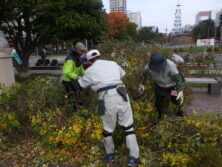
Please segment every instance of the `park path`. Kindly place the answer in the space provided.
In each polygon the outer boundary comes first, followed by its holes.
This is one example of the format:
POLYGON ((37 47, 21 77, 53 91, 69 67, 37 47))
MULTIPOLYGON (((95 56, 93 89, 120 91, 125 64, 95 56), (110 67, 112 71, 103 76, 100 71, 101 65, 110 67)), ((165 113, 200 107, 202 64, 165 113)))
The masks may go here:
POLYGON ((185 108, 187 115, 191 115, 194 111, 198 113, 213 112, 214 112, 218 113, 222 115, 222 95, 211 95, 207 94, 207 88, 192 88, 192 92, 193 99, 190 105, 185 106, 185 108))

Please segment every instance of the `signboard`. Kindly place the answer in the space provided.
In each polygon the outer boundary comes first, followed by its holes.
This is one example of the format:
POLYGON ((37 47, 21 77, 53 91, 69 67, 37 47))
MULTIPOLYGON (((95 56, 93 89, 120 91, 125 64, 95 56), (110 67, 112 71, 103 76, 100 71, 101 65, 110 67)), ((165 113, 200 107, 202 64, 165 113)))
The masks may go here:
POLYGON ((197 46, 214 46, 215 42, 215 39, 198 39, 197 42, 197 46))

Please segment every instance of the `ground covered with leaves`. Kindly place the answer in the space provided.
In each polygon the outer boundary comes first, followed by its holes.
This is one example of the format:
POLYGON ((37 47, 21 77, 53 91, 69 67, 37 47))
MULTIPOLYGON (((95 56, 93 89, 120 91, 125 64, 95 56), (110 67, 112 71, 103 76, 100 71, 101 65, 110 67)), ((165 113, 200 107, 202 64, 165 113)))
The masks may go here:
MULTIPOLYGON (((71 117, 67 112, 68 108, 67 100, 64 96, 65 93, 61 85, 50 79, 38 77, 24 82, 15 84, 11 89, 3 89, 1 97, 0 120, 0 162, 8 166, 42 166, 55 165, 88 166, 106 166, 104 158, 105 153, 101 134, 102 128, 100 117, 96 114, 96 103, 91 100, 96 99, 94 94, 88 96, 88 90, 82 92, 86 103, 85 107, 71 117)), ((144 102, 132 100, 132 104, 136 128, 136 132, 140 148, 141 154, 140 158, 141 162, 141 166, 173 166, 177 167, 188 166, 192 167, 201 166, 205 166, 218 167, 222 166, 222 159, 221 155, 222 147, 222 118, 214 114, 200 115, 194 115, 188 118, 178 118, 166 117, 160 121, 157 120, 157 116, 154 111, 152 102, 146 101, 144 102)), ((128 152, 125 145, 124 134, 122 129, 119 126, 114 134, 115 142, 117 146, 116 153, 119 166, 126 166, 128 152)))

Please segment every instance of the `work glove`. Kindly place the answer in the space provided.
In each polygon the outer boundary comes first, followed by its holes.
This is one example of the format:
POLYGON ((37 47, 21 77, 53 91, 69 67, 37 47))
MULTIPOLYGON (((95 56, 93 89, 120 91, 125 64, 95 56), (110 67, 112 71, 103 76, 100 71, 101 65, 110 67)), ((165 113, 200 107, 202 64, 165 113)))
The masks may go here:
POLYGON ((139 92, 142 93, 143 93, 145 89, 144 85, 140 84, 139 87, 139 92))
POLYGON ((180 105, 184 104, 183 103, 184 98, 183 93, 183 91, 180 91, 177 96, 176 100, 180 100, 180 105))

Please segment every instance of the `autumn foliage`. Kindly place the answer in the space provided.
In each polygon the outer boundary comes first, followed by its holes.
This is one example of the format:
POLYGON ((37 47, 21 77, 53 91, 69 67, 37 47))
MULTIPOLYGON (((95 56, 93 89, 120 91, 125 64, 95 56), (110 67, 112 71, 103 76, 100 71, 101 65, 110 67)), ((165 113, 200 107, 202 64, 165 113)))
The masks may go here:
MULTIPOLYGON (((114 13, 109 13, 108 16, 109 29, 108 34, 110 37, 118 38, 119 37, 124 35, 122 34, 126 34, 130 35, 132 34, 128 34, 128 29, 133 27, 135 34, 136 32, 136 24, 130 22, 126 15, 119 12, 112 12, 114 13), (131 25, 133 24, 134 26, 131 25)), ((131 31, 132 33, 132 30, 131 31)))

